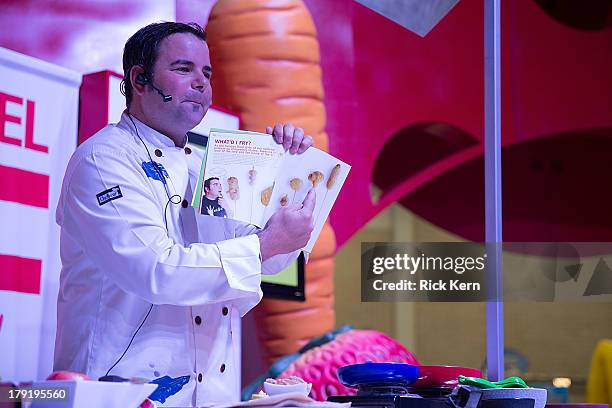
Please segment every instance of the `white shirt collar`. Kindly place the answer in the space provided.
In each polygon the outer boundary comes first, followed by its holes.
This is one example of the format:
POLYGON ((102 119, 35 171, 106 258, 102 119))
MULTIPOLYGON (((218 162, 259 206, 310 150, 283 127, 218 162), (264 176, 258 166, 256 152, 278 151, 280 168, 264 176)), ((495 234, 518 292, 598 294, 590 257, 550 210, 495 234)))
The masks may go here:
MULTIPOLYGON (((169 137, 163 134, 143 123, 133 116, 128 114, 126 109, 122 114, 121 119, 118 125, 120 128, 129 129, 131 133, 136 133, 143 139, 155 147, 176 147, 174 141, 169 137), (137 128, 137 133, 134 127, 135 125, 137 128)), ((188 138, 185 135, 185 145, 188 138)))

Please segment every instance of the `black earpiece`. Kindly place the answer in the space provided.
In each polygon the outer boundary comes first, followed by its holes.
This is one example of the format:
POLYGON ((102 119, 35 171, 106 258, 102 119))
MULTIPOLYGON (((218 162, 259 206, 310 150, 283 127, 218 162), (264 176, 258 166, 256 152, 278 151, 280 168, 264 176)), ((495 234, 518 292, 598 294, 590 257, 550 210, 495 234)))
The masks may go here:
POLYGON ((143 73, 139 73, 138 75, 137 73, 136 79, 135 79, 138 84, 142 85, 146 85, 149 81, 148 77, 143 73))

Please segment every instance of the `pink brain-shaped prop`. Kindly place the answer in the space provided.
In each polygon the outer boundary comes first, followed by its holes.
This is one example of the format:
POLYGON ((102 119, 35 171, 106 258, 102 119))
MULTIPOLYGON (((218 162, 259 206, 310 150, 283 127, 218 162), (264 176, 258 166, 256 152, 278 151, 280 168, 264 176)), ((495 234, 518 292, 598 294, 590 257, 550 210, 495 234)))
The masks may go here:
POLYGON ((293 375, 298 376, 313 384, 310 396, 320 401, 325 401, 329 395, 354 395, 356 390, 342 385, 337 378, 336 372, 338 368, 347 365, 368 362, 396 362, 419 365, 415 356, 400 343, 380 332, 368 330, 351 330, 337 336, 335 340, 305 352, 300 358, 291 364, 279 377, 283 378, 293 375))

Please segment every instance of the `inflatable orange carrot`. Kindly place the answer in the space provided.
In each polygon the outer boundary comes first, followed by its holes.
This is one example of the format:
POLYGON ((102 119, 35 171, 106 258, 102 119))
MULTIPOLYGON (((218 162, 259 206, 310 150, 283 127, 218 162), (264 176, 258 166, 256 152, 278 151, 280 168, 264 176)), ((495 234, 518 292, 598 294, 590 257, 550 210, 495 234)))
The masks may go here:
MULTIPOLYGON (((326 121, 321 74, 319 48, 315 27, 309 12, 301 0, 219 0, 211 11, 207 29, 214 73, 213 77, 214 103, 240 113, 243 129, 263 132, 267 126, 280 122, 291 122, 313 136, 315 144, 320 149, 327 150, 328 138, 324 130, 326 121)), ((330 225, 326 224, 310 256, 305 273, 306 302, 302 303, 265 299, 255 310, 260 341, 266 348, 268 363, 287 353, 295 352, 311 338, 320 335, 333 328, 335 321, 333 306, 333 278, 335 245, 335 235, 330 225)))

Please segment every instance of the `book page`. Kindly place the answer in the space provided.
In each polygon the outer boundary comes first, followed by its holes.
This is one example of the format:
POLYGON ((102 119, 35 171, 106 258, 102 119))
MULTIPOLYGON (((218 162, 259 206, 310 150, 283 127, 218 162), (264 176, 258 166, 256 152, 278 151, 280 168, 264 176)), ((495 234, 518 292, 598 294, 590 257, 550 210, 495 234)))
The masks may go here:
POLYGON ((234 219, 263 227, 263 221, 268 219, 271 213, 268 207, 270 197, 277 172, 284 155, 283 145, 278 145, 271 136, 250 132, 228 131, 212 129, 208 139, 207 154, 203 164, 203 171, 198 183, 201 187, 201 196, 193 202, 200 214, 234 219))
POLYGON ((296 203, 302 203, 310 188, 314 188, 316 196, 316 204, 313 215, 314 219, 314 229, 310 239, 304 250, 307 252, 311 252, 325 222, 350 170, 351 166, 318 149, 311 147, 305 153, 297 155, 286 154, 275 179, 275 187, 272 194, 270 206, 272 211, 265 214, 269 217, 277 210, 285 205, 296 203))

